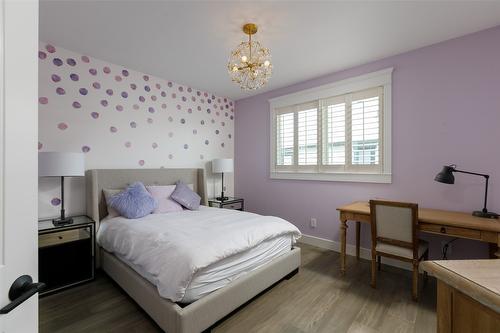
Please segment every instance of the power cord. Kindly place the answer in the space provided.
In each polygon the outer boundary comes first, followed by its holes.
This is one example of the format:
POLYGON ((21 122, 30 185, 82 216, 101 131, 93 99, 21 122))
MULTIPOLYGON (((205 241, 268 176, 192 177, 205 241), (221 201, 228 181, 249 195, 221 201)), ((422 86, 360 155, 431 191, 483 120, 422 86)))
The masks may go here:
POLYGON ((447 252, 450 244, 458 239, 459 238, 455 238, 451 240, 446 243, 445 244, 442 249, 442 260, 446 260, 448 259, 447 256, 447 252))

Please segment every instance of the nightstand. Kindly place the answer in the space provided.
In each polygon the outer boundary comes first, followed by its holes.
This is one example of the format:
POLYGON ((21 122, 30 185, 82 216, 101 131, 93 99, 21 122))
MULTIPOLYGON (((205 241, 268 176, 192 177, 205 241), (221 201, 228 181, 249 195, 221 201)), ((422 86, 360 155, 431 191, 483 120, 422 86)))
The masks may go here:
POLYGON ((208 200, 209 206, 212 207, 231 209, 237 210, 244 211, 244 199, 240 198, 228 197, 228 199, 223 201, 216 200, 215 198, 211 199, 208 200))
POLYGON ((77 216, 73 217, 73 223, 61 226, 54 226, 51 219, 39 221, 38 225, 39 269, 39 281, 44 282, 47 286, 40 295, 47 294, 85 282, 93 280, 95 275, 95 222, 87 216, 77 216))

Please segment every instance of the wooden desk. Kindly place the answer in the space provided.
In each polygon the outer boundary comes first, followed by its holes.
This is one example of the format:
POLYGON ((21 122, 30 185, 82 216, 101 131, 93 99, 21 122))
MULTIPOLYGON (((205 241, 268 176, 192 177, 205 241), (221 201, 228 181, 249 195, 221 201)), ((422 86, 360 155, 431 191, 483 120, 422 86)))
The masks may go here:
MULTIPOLYGON (((445 235, 462 238, 477 240, 498 245, 495 255, 500 258, 500 221, 495 219, 488 219, 473 216, 469 213, 419 208, 419 231, 424 232, 445 235)), ((356 221, 356 256, 359 260, 360 238, 360 223, 371 223, 369 202, 356 202, 337 208, 340 214, 341 264, 341 271, 344 275, 346 268, 346 243, 347 221, 356 221)))
POLYGON ((437 332, 442 333, 475 332, 487 333, 500 332, 500 260, 450 260, 448 261, 427 261, 422 263, 422 268, 436 277, 438 281, 437 290, 437 332))

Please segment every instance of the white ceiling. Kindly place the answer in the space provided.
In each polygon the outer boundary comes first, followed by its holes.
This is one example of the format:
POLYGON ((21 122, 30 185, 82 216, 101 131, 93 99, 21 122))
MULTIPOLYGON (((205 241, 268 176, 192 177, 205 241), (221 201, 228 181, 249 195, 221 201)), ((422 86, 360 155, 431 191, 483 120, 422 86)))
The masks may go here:
POLYGON ((385 2, 314 2, 310 1, 294 2, 277 1, 269 2, 221 2, 117 1, 40 0, 40 40, 157 76, 235 99, 239 99, 392 55, 474 32, 500 24, 500 2, 435 2, 419 1, 385 2), (226 64, 230 50, 245 38, 240 29, 245 22, 256 22, 260 29, 255 38, 272 51, 274 70, 273 76, 265 89, 249 92, 243 91, 228 78, 226 64))

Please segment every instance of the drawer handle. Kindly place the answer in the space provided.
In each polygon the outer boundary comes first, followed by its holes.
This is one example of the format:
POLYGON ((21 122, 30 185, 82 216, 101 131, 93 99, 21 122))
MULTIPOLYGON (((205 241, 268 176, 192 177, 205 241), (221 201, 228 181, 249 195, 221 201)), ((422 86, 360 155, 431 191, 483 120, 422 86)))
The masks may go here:
POLYGON ((442 233, 446 233, 446 231, 445 227, 441 227, 440 232, 442 233))
POLYGON ((63 238, 62 236, 58 236, 58 237, 61 241, 63 238))

